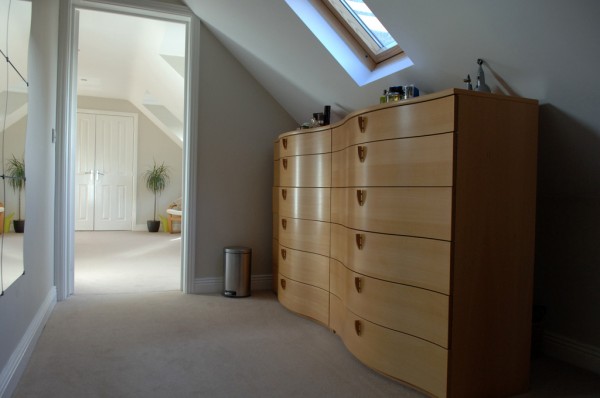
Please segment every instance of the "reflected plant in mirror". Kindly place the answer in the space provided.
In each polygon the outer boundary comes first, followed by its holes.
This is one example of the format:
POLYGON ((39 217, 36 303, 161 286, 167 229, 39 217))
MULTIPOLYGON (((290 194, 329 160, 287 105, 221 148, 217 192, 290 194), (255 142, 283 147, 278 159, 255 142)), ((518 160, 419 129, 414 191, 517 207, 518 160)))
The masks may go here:
POLYGON ((8 162, 5 175, 11 188, 18 193, 18 218, 13 221, 14 231, 17 233, 23 233, 24 231, 25 220, 21 218, 22 198, 22 193, 25 188, 26 177, 25 176, 25 165, 23 159, 17 159, 14 155, 8 162))
MULTIPOLYGON (((23 161, 11 154, 25 154, 25 137, 28 123, 28 102, 29 84, 27 80, 30 31, 31 23, 31 2, 22 0, 0 0, 0 173, 2 180, 0 187, 0 288, 2 293, 24 274, 23 253, 23 234, 11 232, 11 222, 15 218, 21 219, 24 202, 23 194, 25 185, 23 161)), ((19 225, 16 225, 15 231, 20 231, 19 225)))

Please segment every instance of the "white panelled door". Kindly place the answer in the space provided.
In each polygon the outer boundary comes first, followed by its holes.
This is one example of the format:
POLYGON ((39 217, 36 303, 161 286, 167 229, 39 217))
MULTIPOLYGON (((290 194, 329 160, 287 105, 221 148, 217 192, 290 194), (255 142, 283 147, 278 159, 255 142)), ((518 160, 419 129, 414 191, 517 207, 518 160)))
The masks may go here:
POLYGON ((84 113, 78 113, 78 125, 75 181, 76 185, 75 194, 75 230, 132 230, 132 216, 134 172, 134 116, 111 115, 84 113))

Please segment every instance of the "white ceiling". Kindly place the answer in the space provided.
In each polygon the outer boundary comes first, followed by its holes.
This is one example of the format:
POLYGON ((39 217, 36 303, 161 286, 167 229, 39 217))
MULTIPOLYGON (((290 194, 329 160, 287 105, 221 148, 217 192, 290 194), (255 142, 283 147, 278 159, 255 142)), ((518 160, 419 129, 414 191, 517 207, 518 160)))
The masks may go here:
POLYGON ((78 72, 78 95, 129 100, 136 106, 181 146, 183 134, 184 82, 182 70, 185 60, 185 25, 150 19, 96 11, 80 10, 80 18, 78 72))

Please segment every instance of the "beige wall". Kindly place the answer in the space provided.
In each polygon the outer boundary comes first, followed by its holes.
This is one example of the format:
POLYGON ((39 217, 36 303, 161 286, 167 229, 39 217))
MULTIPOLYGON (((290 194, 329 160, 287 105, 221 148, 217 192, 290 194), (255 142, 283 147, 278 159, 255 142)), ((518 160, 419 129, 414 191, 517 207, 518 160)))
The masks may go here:
POLYGON ((233 245, 251 246, 253 252, 252 274, 257 275, 271 274, 272 219, 271 195, 273 164, 272 156, 273 140, 281 133, 295 128, 296 124, 288 114, 252 77, 215 38, 206 28, 201 30, 201 98, 197 108, 199 123, 197 156, 198 166, 198 200, 197 207, 196 278, 223 277, 223 247, 233 245))

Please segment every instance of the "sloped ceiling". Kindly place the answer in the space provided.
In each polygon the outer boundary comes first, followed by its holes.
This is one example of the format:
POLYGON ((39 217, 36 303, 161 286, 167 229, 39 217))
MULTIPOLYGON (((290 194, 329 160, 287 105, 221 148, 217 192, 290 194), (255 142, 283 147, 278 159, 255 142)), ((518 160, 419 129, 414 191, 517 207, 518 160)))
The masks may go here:
POLYGON ((177 145, 182 146, 183 133, 184 95, 184 78, 181 70, 185 62, 185 25, 140 17, 95 11, 80 10, 78 72, 78 94, 90 96, 128 100, 132 103, 166 133, 177 145))
MULTIPOLYGON (((309 120, 312 113, 322 110, 324 104, 332 105, 333 121, 352 111, 377 103, 383 89, 393 85, 415 83, 423 92, 432 92, 452 87, 464 87, 462 80, 468 74, 475 79, 478 57, 485 60, 486 83, 496 92, 538 99, 542 105, 548 105, 584 125, 600 130, 600 121, 595 108, 599 100, 599 85, 595 70, 600 60, 600 25, 595 20, 600 13, 600 2, 589 0, 570 2, 559 0, 481 0, 417 1, 368 0, 368 4, 414 62, 414 66, 362 87, 357 86, 294 13, 284 1, 260 0, 184 0, 245 67, 299 123, 309 120)), ((600 179, 600 166, 592 170, 600 179)), ((580 186, 572 189, 587 190, 580 186)))

